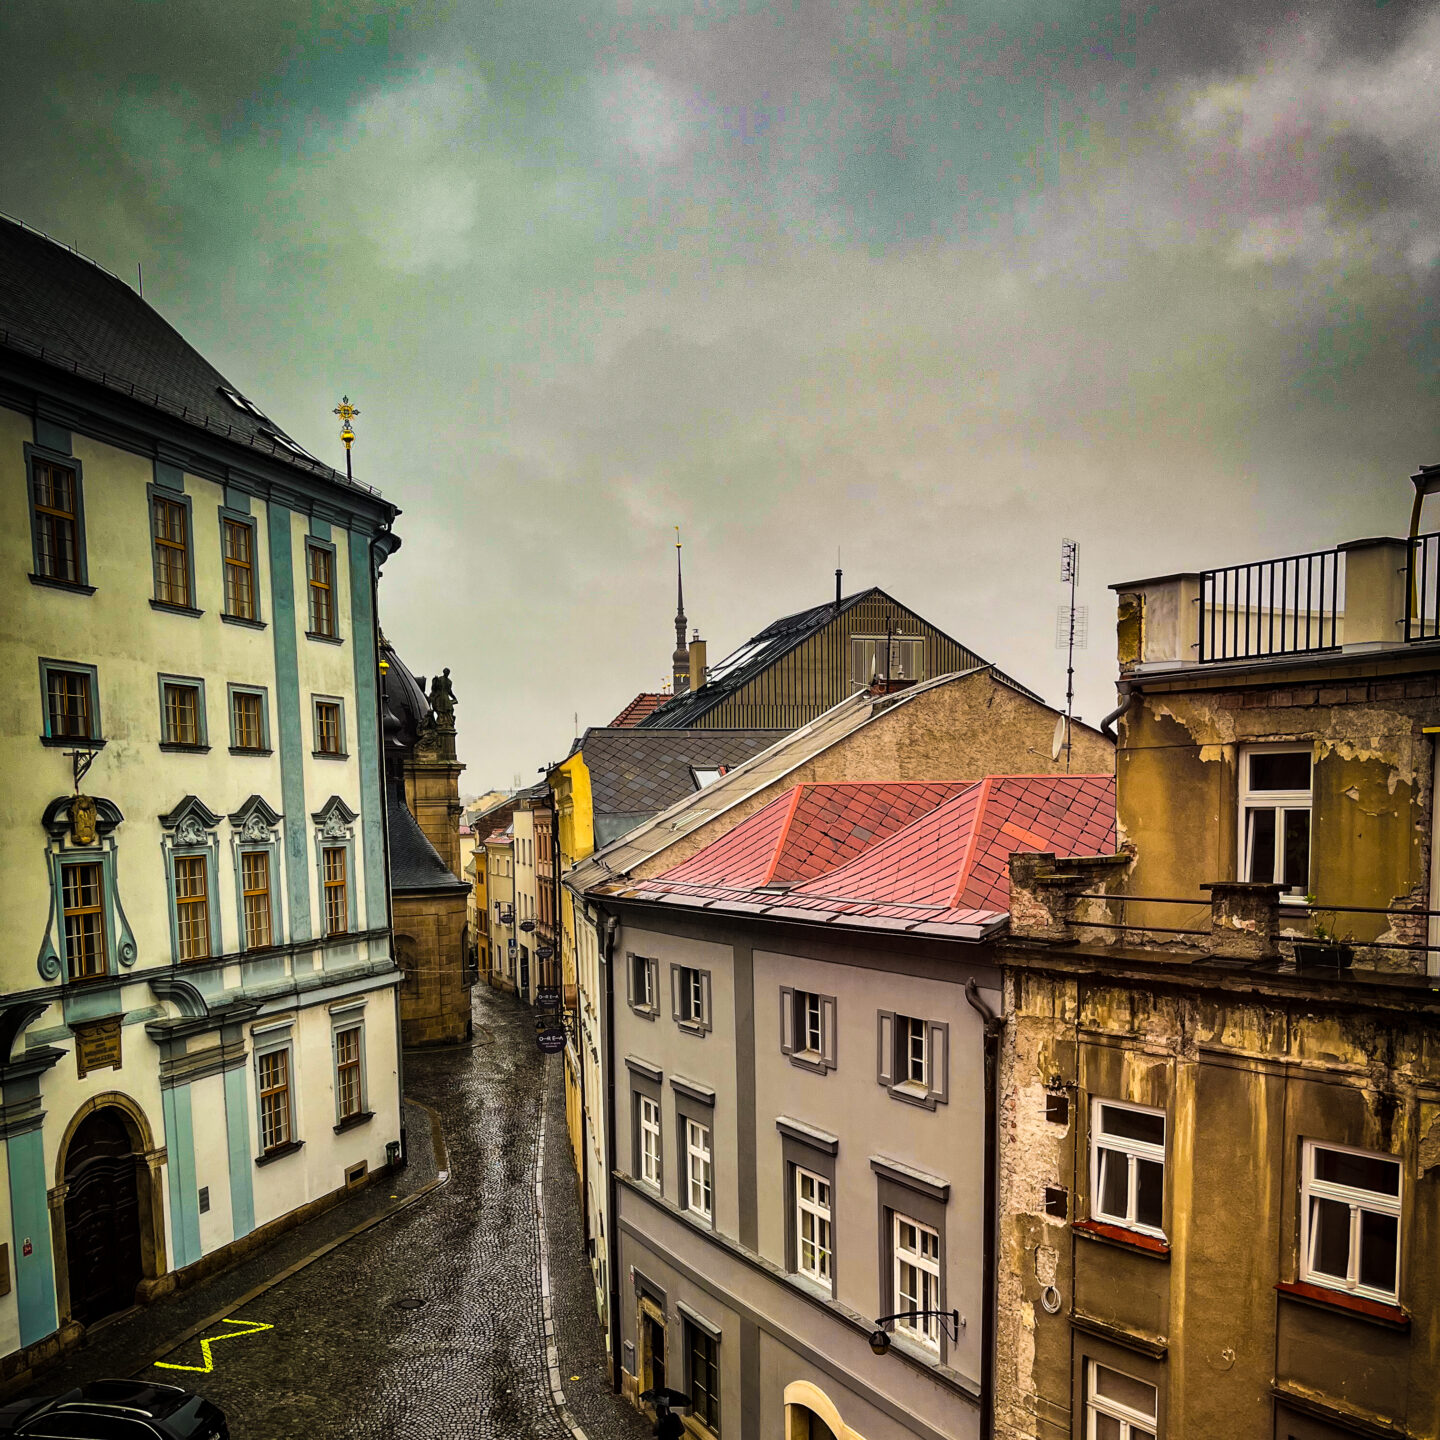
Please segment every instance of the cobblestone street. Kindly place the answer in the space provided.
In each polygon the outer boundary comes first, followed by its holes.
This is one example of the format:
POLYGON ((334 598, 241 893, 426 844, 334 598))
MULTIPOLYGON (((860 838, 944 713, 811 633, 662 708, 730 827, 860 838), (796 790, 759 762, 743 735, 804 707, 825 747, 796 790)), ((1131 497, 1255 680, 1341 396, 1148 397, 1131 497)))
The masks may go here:
MULTIPOLYGON (((639 1440, 650 1427, 610 1392, 603 1337, 595 1312, 565 1131, 561 1059, 542 1057, 534 1042, 533 1015, 508 996, 480 987, 475 992, 475 1042, 466 1049, 406 1053, 407 1092, 439 1113, 449 1154, 450 1180, 410 1207, 346 1242, 223 1318, 272 1327, 243 1334, 241 1326, 219 1323, 160 1357, 173 1365, 203 1365, 202 1338, 235 1332, 214 1347, 211 1374, 146 1368, 156 1352, 160 1311, 138 1314, 109 1327, 35 1388, 53 1392, 62 1382, 133 1371, 198 1389, 225 1409, 233 1440, 328 1440, 332 1437, 571 1437, 551 1394, 544 1336, 535 1183, 544 1107, 547 1248, 565 1410, 590 1440, 639 1440)), ((182 1300, 201 1319, 215 1309, 215 1286, 182 1300)), ((246 1267, 272 1260, 271 1275, 292 1262, 275 1248, 246 1267)), ((411 1118, 411 1138, 428 1161, 428 1142, 411 1118)), ((334 1213, 364 1219, 350 1205, 334 1213)))

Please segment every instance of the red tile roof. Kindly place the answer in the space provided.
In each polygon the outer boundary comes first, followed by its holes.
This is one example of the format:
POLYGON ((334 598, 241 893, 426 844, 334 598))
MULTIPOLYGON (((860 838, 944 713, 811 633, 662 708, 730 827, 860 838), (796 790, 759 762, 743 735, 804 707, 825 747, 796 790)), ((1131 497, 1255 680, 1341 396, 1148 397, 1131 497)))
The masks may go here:
MULTIPOLYGON (((1061 856, 1111 853, 1116 845, 1114 776, 1081 776, 994 776, 965 787, 948 786, 952 796, 877 842, 863 844, 847 859, 845 836, 831 836, 829 845, 804 827, 795 849, 801 859, 799 883, 783 892, 756 889, 758 858, 767 852, 785 861, 786 804, 795 812, 804 803, 800 791, 833 787, 799 786, 667 874, 642 883, 637 896, 691 905, 902 930, 922 926, 977 939, 1007 917, 1009 901, 1009 856, 1016 852, 1049 851, 1061 856)), ((876 792, 926 787, 876 786, 858 787, 876 792)))
POLYGON ((665 875, 670 880, 734 886, 798 883, 831 872, 967 788, 965 782, 839 782, 798 784, 665 875))
POLYGON ((605 728, 623 728, 636 726, 651 714, 670 697, 662 693, 653 693, 641 692, 630 702, 621 711, 605 728))

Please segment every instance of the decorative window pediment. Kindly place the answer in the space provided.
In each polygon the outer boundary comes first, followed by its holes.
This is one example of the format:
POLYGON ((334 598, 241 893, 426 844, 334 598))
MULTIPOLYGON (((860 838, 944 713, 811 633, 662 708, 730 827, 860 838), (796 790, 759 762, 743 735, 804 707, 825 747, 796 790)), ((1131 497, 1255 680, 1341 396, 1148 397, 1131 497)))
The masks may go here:
POLYGON ((332 795, 321 809, 311 815, 320 838, 324 840, 347 840, 353 837, 353 826, 358 816, 338 795, 332 795))
POLYGON ((136 964, 137 946, 119 897, 115 832, 124 817, 113 801, 99 797, 72 795, 57 797, 46 808, 40 821, 47 834, 46 854, 50 883, 49 913, 37 956, 37 970, 43 980, 52 981, 68 975, 69 980, 114 976, 136 964))
POLYGON ((160 822, 170 842, 178 846, 201 846, 209 842, 222 817, 212 811, 194 795, 186 795, 169 813, 160 816, 160 822))
POLYGON ((52 800, 43 812, 42 824, 53 840, 62 840, 74 830, 76 806, 93 805, 93 829, 101 840, 108 838, 124 818, 117 805, 105 798, 76 795, 65 795, 52 800))
POLYGON ((252 795, 234 812, 228 817, 237 837, 242 843, 265 844, 271 843, 276 837, 277 828, 282 817, 281 813, 276 811, 260 795, 252 795))

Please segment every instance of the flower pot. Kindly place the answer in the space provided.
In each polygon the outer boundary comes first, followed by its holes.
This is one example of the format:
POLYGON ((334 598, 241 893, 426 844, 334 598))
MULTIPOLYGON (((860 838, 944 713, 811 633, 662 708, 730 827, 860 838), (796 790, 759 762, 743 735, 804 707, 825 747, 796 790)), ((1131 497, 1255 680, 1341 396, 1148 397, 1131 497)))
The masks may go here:
POLYGON ((1294 943, 1295 961, 1298 968, 1318 968, 1342 970, 1352 968, 1354 953, 1352 945, 1336 941, 1298 940, 1294 943))

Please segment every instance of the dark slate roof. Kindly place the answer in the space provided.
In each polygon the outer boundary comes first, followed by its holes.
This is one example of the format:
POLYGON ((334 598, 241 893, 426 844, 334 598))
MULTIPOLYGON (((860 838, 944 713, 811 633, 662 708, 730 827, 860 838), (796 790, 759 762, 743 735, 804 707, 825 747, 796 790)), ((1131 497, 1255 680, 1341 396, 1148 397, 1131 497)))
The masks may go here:
POLYGON ((39 360, 126 395, 151 408, 345 488, 378 495, 374 488, 354 481, 308 454, 257 406, 258 415, 225 399, 220 390, 239 391, 127 284, 77 252, 8 217, 0 216, 0 348, 39 360))
MULTIPOLYGON (((871 596, 879 596, 897 605, 901 604, 876 587, 778 619, 708 669, 707 682, 696 691, 679 693, 638 723, 644 729, 681 728, 695 725, 699 720, 840 615, 871 596)), ((997 678, 1035 699, 1041 698, 997 670, 993 671, 997 678)))
POLYGON ((696 792, 692 769, 734 768, 769 748, 788 732, 780 730, 649 730, 639 727, 588 729, 582 743, 583 758, 590 776, 594 815, 651 815, 696 792))
POLYGON ((454 875, 423 832, 417 821, 402 801, 391 795, 387 803, 390 849, 390 877, 392 894, 449 889, 464 891, 469 888, 466 882, 454 875))

